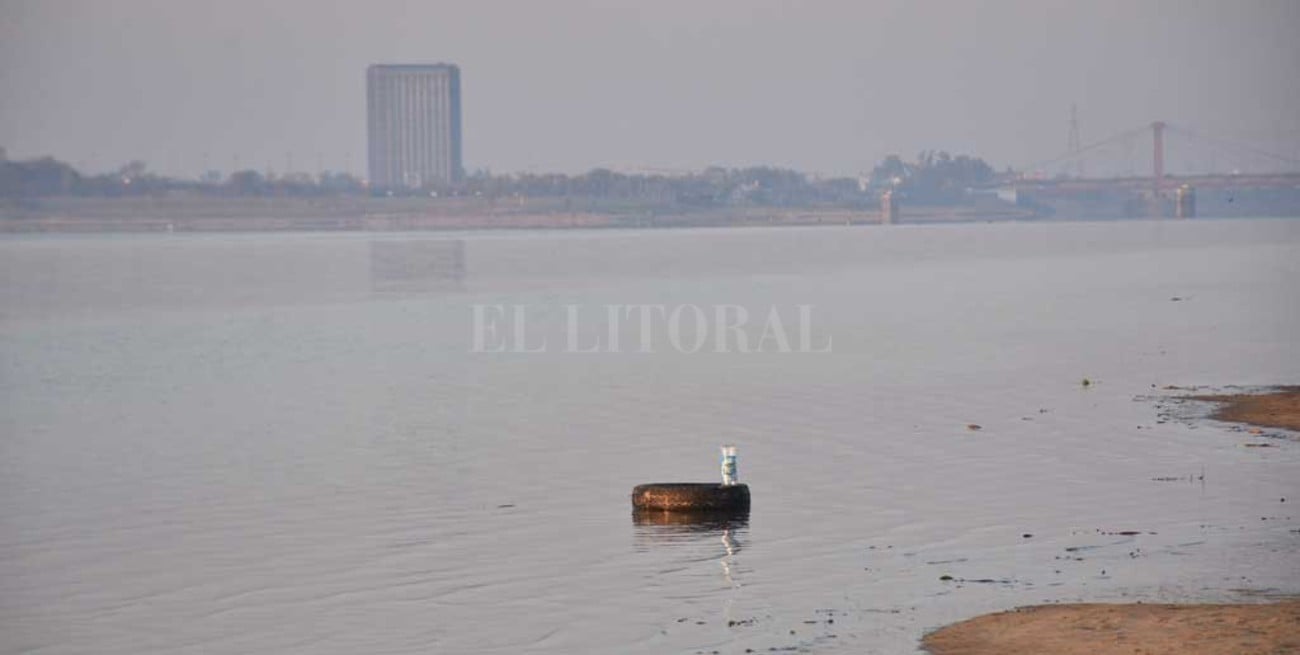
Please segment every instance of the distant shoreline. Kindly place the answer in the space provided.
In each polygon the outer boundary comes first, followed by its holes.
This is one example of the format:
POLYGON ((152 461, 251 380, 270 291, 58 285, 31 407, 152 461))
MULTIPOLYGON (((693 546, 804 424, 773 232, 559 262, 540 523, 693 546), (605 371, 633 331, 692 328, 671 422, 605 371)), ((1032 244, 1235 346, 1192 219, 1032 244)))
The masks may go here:
MULTIPOLYGON (((862 213, 809 211, 805 212, 775 212, 765 215, 704 216, 682 215, 639 218, 597 214, 486 216, 366 216, 343 218, 274 217, 178 218, 101 219, 76 217, 0 220, 0 233, 168 233, 277 232, 359 232, 493 230, 634 229, 656 228, 867 225, 882 224, 877 216, 862 213)), ((899 223, 926 224, 1025 220, 1028 216, 948 214, 944 215, 910 216, 899 223)))
MULTIPOLYGON (((332 231, 426 231, 480 229, 557 229, 839 225, 880 224, 882 214, 875 208, 753 206, 667 210, 648 206, 607 206, 599 202, 564 202, 554 199, 452 198, 435 199, 414 197, 384 198, 205 198, 160 196, 123 198, 52 198, 0 204, 0 233, 102 233, 332 231)), ((1030 219, 1034 214, 1027 210, 964 206, 917 206, 905 208, 901 223, 963 222, 1030 219)))

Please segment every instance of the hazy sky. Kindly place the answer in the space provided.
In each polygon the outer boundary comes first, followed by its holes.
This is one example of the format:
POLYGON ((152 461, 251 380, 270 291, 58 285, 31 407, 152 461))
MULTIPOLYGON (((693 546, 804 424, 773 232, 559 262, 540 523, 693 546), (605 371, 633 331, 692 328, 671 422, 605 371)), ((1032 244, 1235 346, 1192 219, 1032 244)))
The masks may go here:
MULTIPOLYGON (((136 0, 0 0, 0 144, 12 159, 51 154, 94 173, 136 158, 167 174, 195 175, 206 165, 228 173, 233 167, 284 170, 291 155, 295 170, 346 169, 365 174, 364 70, 371 63, 453 62, 462 69, 465 165, 469 170, 579 172, 593 167, 685 169, 770 163, 828 175, 868 171, 883 155, 940 148, 980 155, 996 166, 1025 166, 1066 152, 1071 104, 1077 102, 1084 144, 1161 118, 1212 135, 1244 139, 1292 157, 1300 149, 1300 0, 1249 1, 1031 0, 944 2, 888 0, 778 2, 767 0, 516 1, 136 0)), ((1145 143, 1130 157, 1147 166, 1145 143)))

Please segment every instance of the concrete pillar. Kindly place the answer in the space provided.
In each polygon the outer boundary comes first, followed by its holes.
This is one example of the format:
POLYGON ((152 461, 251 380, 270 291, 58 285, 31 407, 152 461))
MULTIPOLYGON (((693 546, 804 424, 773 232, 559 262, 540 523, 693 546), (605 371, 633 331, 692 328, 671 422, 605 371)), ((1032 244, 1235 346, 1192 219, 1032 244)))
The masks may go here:
POLYGON ((1195 188, 1189 185, 1184 184, 1176 190, 1175 203, 1175 216, 1179 218, 1193 218, 1196 214, 1196 195, 1195 188))
POLYGON ((898 204, 894 196, 894 192, 891 190, 881 194, 881 224, 892 224, 898 222, 899 212, 898 204))

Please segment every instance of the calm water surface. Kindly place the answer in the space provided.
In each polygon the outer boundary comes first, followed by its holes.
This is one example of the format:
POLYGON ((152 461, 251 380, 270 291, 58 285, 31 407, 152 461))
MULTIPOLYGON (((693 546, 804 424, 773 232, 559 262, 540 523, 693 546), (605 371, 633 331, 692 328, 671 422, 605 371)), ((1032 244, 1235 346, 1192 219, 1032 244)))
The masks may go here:
POLYGON ((987 611, 1052 601, 1232 601, 1300 590, 1300 443, 1196 419, 1198 408, 1184 403, 1163 419, 1172 385, 1267 385, 1300 380, 1300 220, 1213 221, 479 234, 6 237, 0 240, 0 651, 8 653, 673 653, 762 651, 908 653, 927 629, 987 611), (622 352, 565 353, 566 305, 583 312, 582 340, 608 332, 598 315, 607 305, 740 306, 756 316, 808 304, 816 340, 832 339, 831 353, 638 352, 633 328, 622 324, 622 352), (627 494, 638 482, 715 480, 718 444, 735 442, 755 502, 748 520, 697 525, 633 521, 627 494), (547 353, 472 353, 474 305, 522 306, 529 336, 550 335, 547 353))

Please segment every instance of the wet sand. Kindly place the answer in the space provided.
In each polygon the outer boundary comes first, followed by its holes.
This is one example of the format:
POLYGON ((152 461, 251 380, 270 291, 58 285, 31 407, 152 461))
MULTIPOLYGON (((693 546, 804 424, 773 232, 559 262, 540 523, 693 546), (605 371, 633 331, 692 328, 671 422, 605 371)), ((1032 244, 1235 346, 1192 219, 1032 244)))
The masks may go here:
MULTIPOLYGON (((1198 655, 1222 655, 1300 653, 1300 599, 1268 604, 1080 604, 1034 606, 981 616, 942 628, 926 636, 921 645, 933 655, 1025 655, 1043 653, 1105 655, 1124 653, 1198 655)), ((1199 395, 1188 398, 1222 404, 1210 417, 1217 420, 1300 431, 1300 387, 1284 387, 1262 394, 1199 395)))
POLYGON ((1052 653, 1060 655, 1157 654, 1199 655, 1230 655, 1300 653, 1300 601, 1295 600, 1271 604, 1239 605, 1094 604, 1050 605, 1033 607, 982 616, 949 626, 926 636, 922 645, 934 655, 1033 655, 1052 653))
POLYGON ((1216 420, 1248 424, 1259 427, 1281 428, 1300 432, 1300 387, 1282 387, 1272 392, 1261 394, 1202 395, 1189 397, 1194 400, 1220 403, 1221 405, 1210 417, 1216 420))

